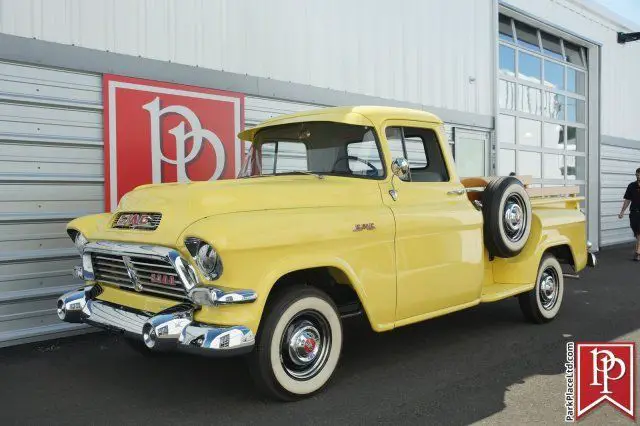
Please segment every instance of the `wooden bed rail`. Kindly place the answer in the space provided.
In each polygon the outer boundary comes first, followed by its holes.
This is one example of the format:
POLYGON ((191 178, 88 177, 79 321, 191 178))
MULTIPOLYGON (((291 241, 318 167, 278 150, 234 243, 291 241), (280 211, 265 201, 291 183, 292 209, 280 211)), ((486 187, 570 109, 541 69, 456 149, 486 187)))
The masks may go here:
MULTIPOLYGON (((530 187, 532 180, 532 176, 528 175, 522 175, 520 176, 513 176, 522 182, 525 187, 527 192, 531 198, 556 197, 576 197, 580 192, 580 188, 577 186, 571 186, 536 188, 530 187)), ((469 197, 472 201, 480 198, 480 192, 493 180, 494 180, 501 176, 481 176, 477 177, 468 177, 461 179, 461 182, 465 188, 473 190, 468 192, 469 197)))

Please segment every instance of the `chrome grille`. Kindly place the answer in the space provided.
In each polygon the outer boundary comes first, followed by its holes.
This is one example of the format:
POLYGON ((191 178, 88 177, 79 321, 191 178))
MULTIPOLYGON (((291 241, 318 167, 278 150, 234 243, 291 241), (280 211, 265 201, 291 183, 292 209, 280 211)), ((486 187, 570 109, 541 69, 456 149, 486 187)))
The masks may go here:
POLYGON ((130 256, 93 252, 91 257, 94 273, 97 281, 117 286, 122 289, 180 300, 189 300, 184 286, 174 268, 168 260, 157 258, 141 256, 130 256), (127 263, 131 266, 131 270, 137 278, 137 290, 127 267, 127 263), (162 284, 157 281, 168 281, 171 280, 172 284, 162 284), (128 257, 128 262, 124 259, 128 257))
POLYGON ((147 230, 152 231, 157 229, 162 219, 162 214, 158 213, 127 212, 122 212, 117 214, 112 223, 112 228, 121 229, 147 230))

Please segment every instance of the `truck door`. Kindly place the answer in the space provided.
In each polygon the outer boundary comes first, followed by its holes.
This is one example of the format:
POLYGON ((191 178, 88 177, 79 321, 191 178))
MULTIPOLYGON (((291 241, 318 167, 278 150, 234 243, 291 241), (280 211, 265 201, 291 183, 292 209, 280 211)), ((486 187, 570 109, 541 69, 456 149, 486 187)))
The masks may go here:
POLYGON ((395 178, 392 183, 383 184, 382 196, 385 203, 393 211, 396 225, 397 296, 396 321, 411 322, 441 311, 476 303, 480 297, 483 274, 482 214, 473 207, 464 192, 452 165, 447 148, 434 128, 429 128, 429 123, 414 123, 410 126, 390 123, 384 129, 392 159, 403 157, 409 161, 410 167, 408 175, 403 179, 395 178), (395 187, 396 199, 388 192, 395 187))

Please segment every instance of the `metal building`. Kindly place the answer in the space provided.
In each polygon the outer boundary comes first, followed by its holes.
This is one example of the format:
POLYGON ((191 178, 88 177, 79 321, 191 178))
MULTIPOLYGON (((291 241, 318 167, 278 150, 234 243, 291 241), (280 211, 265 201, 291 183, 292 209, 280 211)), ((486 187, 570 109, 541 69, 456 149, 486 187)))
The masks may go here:
POLYGON ((244 125, 251 126, 274 115, 323 106, 367 104, 406 106, 436 113, 445 121, 449 142, 461 175, 506 174, 512 171, 533 175, 536 186, 577 185, 587 197, 588 235, 597 247, 633 240, 626 222, 617 219, 623 191, 640 163, 640 120, 636 119, 635 103, 640 96, 640 43, 618 44, 617 32, 639 31, 631 23, 588 0, 458 0, 346 1, 300 2, 292 0, 251 1, 211 0, 118 1, 8 0, 0 1, 0 347, 82 331, 58 321, 53 308, 56 296, 78 285, 69 274, 78 256, 64 230, 65 223, 78 216, 105 210, 104 104, 103 75, 108 74, 244 93, 244 125))

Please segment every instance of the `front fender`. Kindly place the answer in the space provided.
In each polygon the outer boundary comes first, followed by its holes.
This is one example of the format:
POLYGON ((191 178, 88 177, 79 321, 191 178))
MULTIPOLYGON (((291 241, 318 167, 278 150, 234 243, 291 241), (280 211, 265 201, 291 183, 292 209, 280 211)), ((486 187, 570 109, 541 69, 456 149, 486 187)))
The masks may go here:
POLYGON ((84 236, 90 240, 96 239, 102 236, 102 232, 107 228, 112 216, 110 213, 100 213, 98 214, 93 214, 80 217, 74 219, 67 224, 66 229, 67 231, 72 230, 80 231, 84 236))
POLYGON ((252 289, 259 295, 255 302, 246 305, 213 307, 201 310, 201 320, 222 325, 238 323, 239 316, 251 330, 257 330, 268 296, 279 278, 291 272, 310 268, 329 267, 339 269, 348 279, 350 284, 358 295, 373 329, 382 331, 391 328, 395 318, 396 298, 394 254, 393 250, 394 224, 390 211, 382 206, 366 206, 355 209, 341 207, 245 212, 214 216, 199 221, 188 227, 178 240, 183 242, 186 237, 196 237, 211 243, 219 253, 223 264, 223 275, 209 284, 232 289, 252 289), (354 225, 360 223, 375 223, 375 229, 354 232, 354 225))

